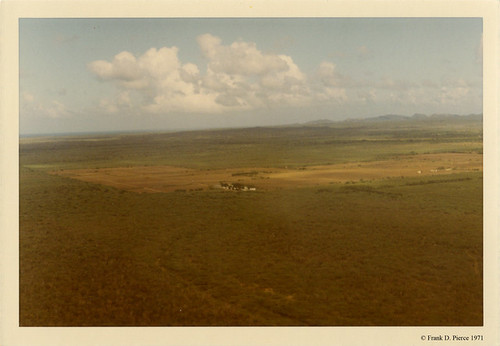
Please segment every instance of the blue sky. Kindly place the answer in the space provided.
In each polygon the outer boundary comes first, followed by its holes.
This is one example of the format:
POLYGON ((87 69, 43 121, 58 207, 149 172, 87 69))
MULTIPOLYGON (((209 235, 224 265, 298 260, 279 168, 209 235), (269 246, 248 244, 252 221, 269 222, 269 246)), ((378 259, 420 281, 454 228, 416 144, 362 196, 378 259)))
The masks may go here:
POLYGON ((180 19, 21 19, 19 24, 20 36, 20 134, 42 133, 157 129, 162 130, 233 126, 248 126, 282 124, 322 119, 342 120, 387 114, 482 113, 482 20, 478 18, 370 18, 180 19))

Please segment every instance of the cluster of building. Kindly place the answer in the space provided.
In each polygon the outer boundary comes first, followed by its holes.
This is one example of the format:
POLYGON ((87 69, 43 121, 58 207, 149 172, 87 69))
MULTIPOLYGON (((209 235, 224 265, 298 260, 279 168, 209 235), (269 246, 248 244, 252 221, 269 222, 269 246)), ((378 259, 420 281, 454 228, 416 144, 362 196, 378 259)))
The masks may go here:
POLYGON ((243 191, 255 191, 256 189, 255 187, 251 187, 238 183, 229 183, 221 182, 220 185, 221 188, 226 190, 243 191))

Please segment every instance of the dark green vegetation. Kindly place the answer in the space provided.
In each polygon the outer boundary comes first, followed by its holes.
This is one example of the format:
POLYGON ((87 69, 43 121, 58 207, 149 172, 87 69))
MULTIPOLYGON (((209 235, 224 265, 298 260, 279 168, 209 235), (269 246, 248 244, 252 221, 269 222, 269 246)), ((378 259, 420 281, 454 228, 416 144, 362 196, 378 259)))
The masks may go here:
POLYGON ((169 165, 203 169, 237 167, 272 167, 332 164, 337 163, 388 159, 400 154, 459 152, 482 152, 482 122, 472 119, 465 118, 461 120, 445 120, 378 122, 373 123, 358 121, 335 123, 330 126, 275 127, 271 128, 260 127, 243 129, 180 132, 176 133, 168 133, 82 137, 27 138, 21 142, 20 153, 21 166, 45 169, 59 169, 114 167, 144 165, 169 165))
POLYGON ((262 128, 103 137, 59 138, 20 141, 20 324, 24 326, 145 325, 482 325, 482 172, 399 178, 247 193, 221 190, 140 194, 48 174, 57 169, 111 167, 164 164, 202 169, 241 167, 252 175, 251 167, 300 166, 397 158, 401 153, 482 152, 481 122, 464 118, 443 123, 429 121, 357 122, 308 127, 262 128))

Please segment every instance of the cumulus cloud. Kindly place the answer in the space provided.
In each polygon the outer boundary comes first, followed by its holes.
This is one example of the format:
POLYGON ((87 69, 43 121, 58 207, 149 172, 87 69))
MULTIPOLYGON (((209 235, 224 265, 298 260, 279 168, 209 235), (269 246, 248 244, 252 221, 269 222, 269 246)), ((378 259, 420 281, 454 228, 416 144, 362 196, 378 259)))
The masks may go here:
POLYGON ((461 113, 465 111, 460 107, 466 105, 473 110, 474 105, 481 104, 481 90, 462 79, 446 79, 439 81, 424 80, 420 83, 389 79, 382 79, 375 84, 376 88, 363 87, 358 89, 358 100, 361 102, 383 104, 395 107, 392 109, 401 109, 406 106, 421 112, 427 112, 424 110, 435 110, 431 112, 456 112, 461 113))
POLYGON ((46 107, 42 106, 42 111, 46 113, 46 115, 50 118, 62 118, 69 117, 70 113, 66 105, 59 101, 55 100, 53 100, 53 101, 46 106, 46 107))
POLYGON ((467 87, 441 87, 439 95, 439 101, 441 104, 454 103, 466 97, 467 97, 471 90, 467 87))
POLYGON ((124 82, 136 80, 141 77, 137 60, 134 55, 128 52, 124 51, 115 56, 112 62, 104 61, 102 60, 91 62, 88 67, 100 80, 116 80, 124 82))
POLYGON ((366 104, 372 104, 376 102, 377 100, 377 91, 373 88, 372 88, 365 90, 366 89, 361 89, 357 91, 357 96, 360 102, 366 104))
POLYGON ((309 82, 314 93, 314 98, 316 101, 337 103, 336 104, 347 102, 348 98, 345 87, 346 81, 344 76, 337 74, 335 64, 328 61, 322 61, 318 67, 314 77, 309 82))
POLYGON ((225 47, 219 38, 209 34, 198 36, 198 42, 201 50, 207 61, 207 72, 202 81, 202 87, 219 93, 215 99, 218 104, 225 106, 234 106, 249 109, 268 106, 279 103, 283 103, 291 105, 298 105, 304 103, 309 91, 307 86, 306 77, 300 70, 291 57, 284 55, 266 54, 257 49, 256 44, 242 41, 237 41, 225 47))
POLYGON ((101 100, 101 107, 109 112, 114 113, 119 110, 125 105, 130 108, 131 104, 130 92, 135 92, 142 98, 140 109, 151 113, 175 111, 181 112, 188 111, 212 111, 216 95, 208 96, 206 91, 200 89, 201 82, 198 67, 192 63, 183 64, 178 60, 178 47, 164 47, 160 49, 152 48, 137 58, 132 54, 125 51, 116 55, 111 62, 102 60, 91 62, 87 67, 100 81, 114 82, 119 89, 119 96, 101 100), (127 95, 127 102, 123 102, 124 95, 127 95), (202 105, 209 106, 205 109, 202 105))
POLYGON ((209 61, 208 68, 216 73, 223 73, 249 76, 254 75, 261 76, 266 74, 289 70, 289 61, 286 61, 288 57, 270 54, 265 54, 258 50, 255 43, 241 41, 237 41, 228 46, 222 45, 220 38, 214 36, 210 34, 204 34, 197 38, 198 43, 203 54, 209 61))
POLYGON ((45 101, 39 101, 32 93, 25 91, 21 93, 20 102, 20 112, 29 116, 40 118, 50 118, 54 119, 63 118, 67 118, 71 116, 71 112, 64 103, 57 100, 45 101))
POLYGON ((132 104, 129 91, 123 91, 112 98, 102 98, 99 105, 101 109, 104 109, 108 113, 116 113, 120 111, 124 111, 128 109, 132 108, 132 104))
MULTIPOLYGON (((125 91, 132 93, 142 101, 135 105, 139 110, 154 113, 181 112, 218 112, 256 109, 265 107, 306 105, 315 100, 325 100, 330 97, 338 99, 345 97, 334 85, 334 77, 329 65, 325 63, 320 69, 323 75, 323 85, 317 85, 317 80, 308 78, 295 63, 290 56, 261 52, 255 43, 239 40, 225 46, 219 37, 204 33, 196 39, 206 63, 203 74, 197 65, 189 62, 184 63, 179 60, 177 47, 152 48, 138 57, 127 51, 118 53, 112 60, 97 60, 88 64, 88 70, 102 82, 113 83, 117 88, 119 94, 125 91)), ((101 109, 114 114, 124 107, 118 96, 101 100, 101 109)))
MULTIPOLYGON (((124 51, 117 54, 110 60, 96 60, 88 64, 88 70, 101 82, 116 86, 116 95, 102 99, 99 104, 100 109, 107 113, 117 113, 124 112, 157 114, 176 113, 216 113, 317 105, 394 105, 398 106, 409 105, 438 106, 455 105, 466 99, 470 104, 477 103, 478 86, 473 86, 470 81, 456 78, 425 80, 421 82, 399 79, 390 76, 357 80, 339 72, 333 61, 322 61, 312 73, 306 75, 289 55, 263 52, 255 43, 239 40, 226 45, 219 37, 209 34, 202 34, 196 40, 205 62, 203 66, 181 61, 178 47, 151 48, 139 55, 124 51)), ((357 52, 361 58, 369 58, 373 53, 365 46, 360 46, 357 52)))
POLYGON ((323 61, 320 65, 318 69, 318 76, 320 80, 324 85, 329 86, 335 86, 337 83, 337 78, 334 73, 335 71, 335 66, 333 63, 329 62, 323 61))

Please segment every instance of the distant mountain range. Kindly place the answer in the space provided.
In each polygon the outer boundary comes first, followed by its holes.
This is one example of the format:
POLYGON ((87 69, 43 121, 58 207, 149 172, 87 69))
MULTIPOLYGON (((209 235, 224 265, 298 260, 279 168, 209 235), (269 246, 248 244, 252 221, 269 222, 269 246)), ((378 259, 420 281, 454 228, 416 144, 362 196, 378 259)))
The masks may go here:
POLYGON ((417 113, 411 116, 407 116, 394 114, 388 114, 379 116, 364 118, 349 119, 341 121, 335 121, 327 119, 322 119, 306 122, 301 125, 310 126, 325 126, 341 122, 357 122, 361 121, 366 122, 373 122, 396 121, 412 121, 431 120, 436 121, 456 119, 482 121, 483 117, 483 114, 471 114, 467 115, 449 114, 435 114, 429 115, 417 113))

